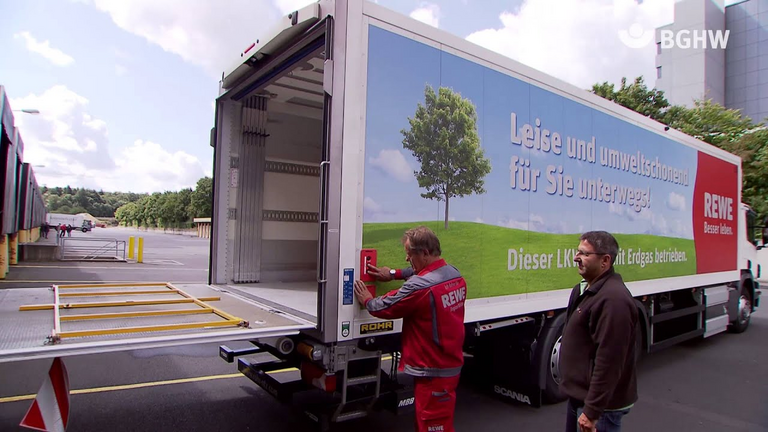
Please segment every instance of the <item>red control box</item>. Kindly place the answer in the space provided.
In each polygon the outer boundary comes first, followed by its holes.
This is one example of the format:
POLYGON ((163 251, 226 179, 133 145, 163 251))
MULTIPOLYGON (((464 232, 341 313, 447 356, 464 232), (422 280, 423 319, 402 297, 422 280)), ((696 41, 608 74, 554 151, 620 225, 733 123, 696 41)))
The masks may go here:
POLYGON ((377 251, 374 249, 361 249, 360 266, 360 279, 364 282, 374 282, 375 278, 368 274, 367 267, 368 264, 375 266, 377 265, 377 251))
POLYGON ((376 295, 375 278, 368 274, 368 264, 375 266, 377 266, 377 251, 374 249, 362 249, 360 259, 360 280, 366 283, 366 285, 371 293, 375 297, 376 295))

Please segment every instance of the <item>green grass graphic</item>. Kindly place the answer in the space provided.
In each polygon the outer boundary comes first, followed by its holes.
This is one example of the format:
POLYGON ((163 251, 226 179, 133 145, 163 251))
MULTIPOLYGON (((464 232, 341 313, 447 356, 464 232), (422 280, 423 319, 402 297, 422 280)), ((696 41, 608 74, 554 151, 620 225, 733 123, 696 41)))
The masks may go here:
MULTIPOLYGON (((394 268, 406 268, 405 254, 401 241, 404 230, 423 224, 434 230, 440 239, 444 258, 449 263, 458 268, 468 283, 468 298, 480 298, 570 288, 581 280, 573 261, 573 253, 578 245, 579 234, 557 234, 541 233, 470 222, 451 222, 448 230, 443 229, 443 222, 409 222, 405 223, 365 223, 363 229, 363 247, 377 249, 379 265, 394 268), (520 262, 515 270, 508 270, 508 249, 522 249, 524 254, 546 254, 547 269, 520 269, 520 262), (558 250, 560 254, 558 268, 558 250)), ((696 274, 696 258, 693 240, 636 234, 615 234, 623 253, 623 260, 617 260, 616 268, 626 281, 634 281, 696 274), (634 254, 639 250, 652 253, 655 261, 655 251, 675 249, 685 253, 686 261, 678 262, 652 263, 642 266, 634 260, 630 264, 628 252, 630 248, 634 254)), ((401 286, 399 282, 379 283, 376 293, 381 294, 401 286)))

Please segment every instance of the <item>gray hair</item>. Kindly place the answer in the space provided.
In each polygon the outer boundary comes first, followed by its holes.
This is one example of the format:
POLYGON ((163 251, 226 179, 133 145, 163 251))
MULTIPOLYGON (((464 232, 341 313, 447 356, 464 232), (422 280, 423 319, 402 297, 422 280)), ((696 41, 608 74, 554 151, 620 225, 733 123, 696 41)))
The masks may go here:
POLYGON ((441 249, 440 242, 436 234, 431 230, 425 226, 420 226, 406 231, 402 239, 403 245, 407 241, 409 241, 411 251, 420 251, 428 255, 439 257, 441 254, 441 249))
POLYGON ((609 255, 611 259, 611 265, 612 267, 618 253, 619 246, 617 241, 613 235, 605 231, 590 231, 583 233, 580 237, 580 241, 586 241, 595 248, 595 252, 609 255))

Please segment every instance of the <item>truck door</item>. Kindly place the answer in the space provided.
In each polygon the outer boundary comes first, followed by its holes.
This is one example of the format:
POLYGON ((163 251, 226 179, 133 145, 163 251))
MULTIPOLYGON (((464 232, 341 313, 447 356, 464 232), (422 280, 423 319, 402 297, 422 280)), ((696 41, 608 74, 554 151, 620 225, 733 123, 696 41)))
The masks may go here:
POLYGON ((325 82, 332 71, 331 39, 333 20, 327 16, 320 20, 320 6, 313 5, 291 14, 283 29, 255 52, 247 50, 241 65, 222 79, 222 95, 218 98, 215 138, 214 199, 210 280, 212 284, 225 285, 257 297, 278 309, 292 308, 291 312, 315 321, 318 314, 318 298, 324 284, 328 203, 328 175, 331 93, 325 82))

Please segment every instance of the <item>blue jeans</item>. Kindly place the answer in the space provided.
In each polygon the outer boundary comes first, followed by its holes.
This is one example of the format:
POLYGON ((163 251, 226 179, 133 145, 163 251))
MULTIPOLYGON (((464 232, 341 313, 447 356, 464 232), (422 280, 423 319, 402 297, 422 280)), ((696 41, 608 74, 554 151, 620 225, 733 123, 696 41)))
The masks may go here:
MULTIPOLYGON (((620 432, 622 418, 629 413, 629 409, 617 411, 605 411, 598 420, 596 427, 598 432, 620 432)), ((567 405, 566 432, 579 432, 578 423, 578 419, 581 415, 583 411, 583 404, 569 399, 567 405)))

